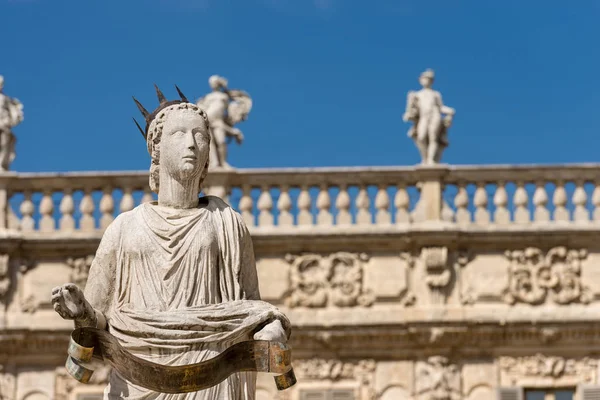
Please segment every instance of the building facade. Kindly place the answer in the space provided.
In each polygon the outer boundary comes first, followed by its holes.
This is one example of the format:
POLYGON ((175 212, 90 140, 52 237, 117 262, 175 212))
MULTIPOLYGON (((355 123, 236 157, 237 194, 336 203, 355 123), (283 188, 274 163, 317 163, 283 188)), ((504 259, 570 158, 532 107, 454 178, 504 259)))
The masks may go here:
MULTIPOLYGON (((428 167, 283 169, 214 171, 208 176, 206 192, 223 197, 243 215, 253 237, 262 297, 280 308, 292 321, 293 364, 299 382, 291 389, 278 393, 270 375, 259 375, 257 400, 600 400, 600 165, 526 166, 456 166, 436 165, 428 167)), ((109 370, 96 370, 90 384, 79 384, 66 373, 64 365, 71 324, 52 311, 50 289, 68 281, 83 286, 102 232, 118 214, 152 198, 147 185, 147 172, 46 174, 0 173, 0 400, 83 400, 100 398, 109 370)))

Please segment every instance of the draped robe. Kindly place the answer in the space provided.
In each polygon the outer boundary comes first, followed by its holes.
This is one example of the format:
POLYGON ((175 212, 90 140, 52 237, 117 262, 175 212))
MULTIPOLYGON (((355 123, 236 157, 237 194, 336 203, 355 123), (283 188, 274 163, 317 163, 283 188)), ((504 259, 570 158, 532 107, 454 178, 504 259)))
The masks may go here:
MULTIPOLYGON (((260 300, 257 276, 252 243, 247 229, 239 214, 234 211, 219 198, 210 196, 200 199, 199 208, 180 210, 159 206, 155 203, 145 203, 117 217, 104 234, 91 267, 84 295, 93 307, 105 316, 108 329, 128 351, 141 358, 165 365, 183 365, 196 363, 213 357, 231 345, 246 340, 251 340, 255 332, 274 319, 280 319, 289 334, 289 321, 274 307, 260 300)), ((188 394, 167 394, 154 392, 125 381, 114 369, 104 395, 104 399, 154 399, 253 400, 255 396, 256 372, 234 373, 221 383, 208 389, 188 394)))

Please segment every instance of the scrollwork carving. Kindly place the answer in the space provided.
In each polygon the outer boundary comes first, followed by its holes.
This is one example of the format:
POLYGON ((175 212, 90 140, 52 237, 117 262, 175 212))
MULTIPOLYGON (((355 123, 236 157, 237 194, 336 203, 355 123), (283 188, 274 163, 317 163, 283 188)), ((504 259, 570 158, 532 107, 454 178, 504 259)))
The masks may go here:
POLYGON ((90 254, 89 256, 76 258, 71 258, 67 259, 67 263, 72 269, 70 280, 82 289, 84 289, 86 284, 90 269, 94 256, 90 254))
POLYGON ((499 367, 516 381, 530 377, 548 377, 556 379, 566 376, 580 378, 582 381, 589 382, 594 380, 597 366, 597 361, 589 358, 575 359, 566 359, 562 357, 554 356, 548 356, 541 354, 536 355, 516 358, 512 357, 500 357, 499 362, 499 367))
POLYGON ((324 307, 331 305, 340 307, 361 306, 369 306, 373 304, 374 297, 371 291, 363 289, 363 262, 368 260, 368 256, 364 254, 358 254, 343 252, 338 252, 325 257, 317 254, 306 254, 298 256, 287 255, 286 260, 291 264, 290 279, 290 290, 286 298, 286 304, 290 307, 324 307))
POLYGON ((520 302, 534 305, 541 304, 549 300, 557 304, 586 303, 591 302, 591 295, 588 289, 581 282, 581 263, 587 256, 587 250, 575 250, 560 246, 551 249, 546 253, 536 248, 528 248, 521 250, 508 251, 504 253, 510 262, 509 271, 509 285, 505 293, 504 300, 511 305, 520 302))

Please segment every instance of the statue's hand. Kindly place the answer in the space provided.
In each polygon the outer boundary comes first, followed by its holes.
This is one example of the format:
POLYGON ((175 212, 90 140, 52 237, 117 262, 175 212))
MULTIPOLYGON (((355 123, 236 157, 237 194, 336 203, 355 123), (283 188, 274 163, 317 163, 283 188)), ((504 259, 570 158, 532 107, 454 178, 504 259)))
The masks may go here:
POLYGON ((233 131, 235 139, 238 144, 241 144, 243 141, 244 137, 241 131, 237 128, 233 128, 233 131))
POLYGON ((51 301, 54 309, 63 319, 75 320, 84 319, 87 308, 87 302, 82 291, 74 283, 69 283, 56 287, 52 289, 51 301))
POLYGON ((274 320, 259 331, 254 334, 254 340, 261 340, 278 342, 285 343, 287 342, 287 335, 282 325, 280 320, 274 320))

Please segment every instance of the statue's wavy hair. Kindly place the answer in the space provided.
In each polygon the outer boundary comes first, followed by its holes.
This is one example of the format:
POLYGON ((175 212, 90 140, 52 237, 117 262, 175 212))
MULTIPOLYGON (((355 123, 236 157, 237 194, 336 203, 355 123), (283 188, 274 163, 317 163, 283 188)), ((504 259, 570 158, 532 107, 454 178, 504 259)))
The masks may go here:
MULTIPOLYGON (((196 113, 202 117, 208 133, 210 130, 210 124, 205 111, 196 105, 191 103, 178 103, 165 108, 158 113, 149 126, 147 138, 147 145, 148 151, 151 157, 151 162, 149 180, 150 189, 157 194, 159 190, 160 144, 162 135, 164 124, 169 113, 181 110, 190 110, 196 113)), ((209 158, 207 158, 206 164, 199 181, 198 194, 201 191, 203 182, 208 174, 209 158)), ((210 134, 209 137, 209 145, 210 147, 210 134)))

